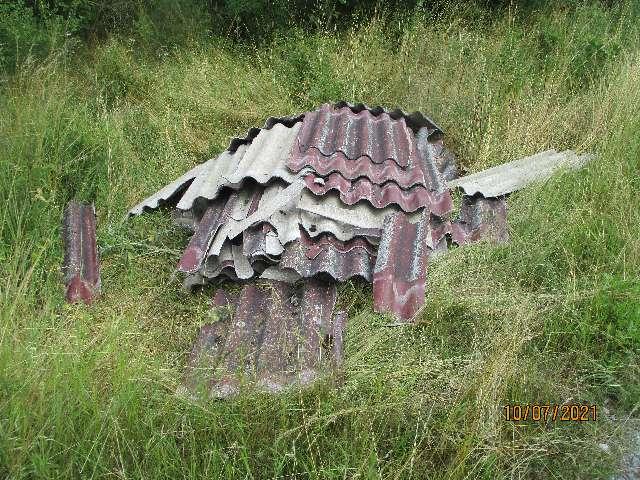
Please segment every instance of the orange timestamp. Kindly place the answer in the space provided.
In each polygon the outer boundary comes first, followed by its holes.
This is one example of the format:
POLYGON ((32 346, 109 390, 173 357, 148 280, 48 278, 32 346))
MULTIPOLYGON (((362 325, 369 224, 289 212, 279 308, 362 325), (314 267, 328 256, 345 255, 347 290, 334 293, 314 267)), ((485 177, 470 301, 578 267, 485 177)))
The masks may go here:
POLYGON ((522 405, 518 404, 510 404, 503 407, 504 420, 513 422, 530 421, 570 421, 574 422, 597 421, 597 405, 568 404, 526 404, 522 405))

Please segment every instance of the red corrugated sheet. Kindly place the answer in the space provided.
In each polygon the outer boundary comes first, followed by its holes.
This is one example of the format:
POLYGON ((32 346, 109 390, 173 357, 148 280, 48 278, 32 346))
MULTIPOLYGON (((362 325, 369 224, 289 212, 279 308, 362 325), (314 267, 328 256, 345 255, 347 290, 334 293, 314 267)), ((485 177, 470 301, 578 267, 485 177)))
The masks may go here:
POLYGON ((390 205, 397 205, 405 212, 413 212, 426 206, 430 207, 436 215, 444 215, 450 211, 452 204, 450 194, 438 194, 428 191, 424 186, 416 185, 407 190, 403 189, 393 182, 378 185, 371 182, 366 178, 359 178, 353 181, 346 179, 339 173, 333 173, 324 178, 311 174, 305 176, 305 183, 308 189, 317 195, 322 195, 332 190, 337 190, 342 201, 349 206, 365 199, 376 208, 383 208, 390 205))
POLYGON ((424 303, 427 263, 429 252, 428 243, 430 232, 429 219, 429 213, 425 210, 419 221, 415 224, 410 223, 406 215, 402 213, 393 214, 386 218, 384 226, 373 277, 373 285, 374 307, 376 311, 393 313, 403 320, 409 320, 413 318, 424 303))
POLYGON ((95 211, 93 205, 84 204, 76 201, 72 201, 67 204, 63 216, 63 226, 62 231, 64 247, 64 257, 63 266, 64 282, 66 286, 66 298, 68 302, 79 302, 90 303, 100 294, 100 280, 98 252, 97 248, 95 211))
POLYGON ((338 109, 326 104, 306 115, 287 164, 291 170, 298 172, 305 168, 312 168, 315 172, 304 177, 307 187, 319 196, 331 190, 338 190, 342 201, 350 205, 364 199, 379 209, 393 203, 409 213, 427 205, 434 214, 444 215, 450 211, 452 206, 451 198, 438 167, 437 163, 443 156, 441 140, 437 138, 431 139, 432 134, 440 131, 423 125, 415 132, 406 126, 405 116, 393 118, 382 110, 375 115, 367 109, 352 110, 353 106, 344 106, 338 109))
POLYGON ((237 195, 235 192, 230 195, 225 195, 216 199, 206 210, 203 216, 198 223, 194 233, 181 258, 178 265, 178 270, 187 273, 192 273, 197 271, 201 267, 211 241, 218 230, 224 223, 228 221, 230 213, 237 199, 237 195))
POLYGON ((387 161, 392 161, 402 168, 419 164, 413 132, 407 128, 404 119, 394 120, 384 113, 377 117, 366 110, 356 114, 348 108, 334 109, 329 104, 325 104, 315 111, 306 114, 298 135, 297 144, 299 151, 303 154, 312 149, 319 151, 325 158, 339 152, 351 160, 356 160, 366 155, 374 164, 382 164, 387 161))
POLYGON ((350 278, 359 277, 371 282, 373 266, 375 262, 374 248, 365 240, 358 237, 346 242, 341 242, 331 235, 324 234, 311 239, 305 232, 301 230, 301 238, 286 245, 280 261, 280 268, 291 269, 303 277, 310 277, 327 275, 338 281, 344 281, 350 278))
POLYGON ((340 366, 342 353, 342 332, 344 328, 344 315, 338 313, 334 320, 333 311, 336 299, 335 285, 308 279, 300 289, 280 282, 269 281, 258 285, 246 285, 235 300, 225 292, 218 291, 214 297, 219 319, 217 323, 202 327, 189 358, 185 381, 186 389, 195 393, 204 388, 206 394, 215 397, 227 397, 238 393, 243 385, 274 393, 292 385, 309 385, 340 366))
POLYGON ((508 232, 506 219, 507 211, 506 201, 504 197, 500 198, 486 198, 479 196, 469 197, 464 195, 459 218, 451 223, 451 233, 453 241, 458 245, 462 245, 475 242, 482 240, 487 240, 497 243, 502 243, 508 241, 508 232))

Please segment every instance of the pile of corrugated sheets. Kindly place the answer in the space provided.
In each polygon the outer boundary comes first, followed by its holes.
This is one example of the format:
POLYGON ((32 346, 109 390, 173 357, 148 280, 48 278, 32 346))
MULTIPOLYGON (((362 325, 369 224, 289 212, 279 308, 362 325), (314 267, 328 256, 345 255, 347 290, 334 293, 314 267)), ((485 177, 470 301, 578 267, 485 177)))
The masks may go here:
POLYGON ((222 277, 244 282, 241 291, 235 295, 218 288, 214 297, 214 312, 219 320, 201 328, 191 354, 182 388, 191 394, 203 385, 210 396, 224 397, 238 393, 245 377, 262 390, 273 392, 292 384, 309 385, 341 364, 345 312, 333 312, 336 301, 336 284, 355 277, 373 284, 374 310, 391 314, 401 321, 415 321, 425 300, 428 259, 447 250, 449 244, 461 245, 485 238, 498 242, 507 240, 505 195, 534 181, 547 178, 562 167, 579 168, 592 157, 569 152, 548 151, 458 179, 453 156, 444 147, 442 130, 421 113, 408 113, 339 102, 295 117, 269 118, 262 129, 252 128, 244 138, 234 138, 226 151, 194 168, 132 209, 131 216, 164 206, 174 207, 174 220, 192 230, 192 236, 177 266, 189 288, 222 277), (454 216, 449 187, 462 191, 461 206, 454 216))
POLYGON ((446 249, 446 234, 463 243, 467 233, 460 224, 448 221, 452 200, 443 176, 452 167, 442 141, 442 132, 432 121, 422 115, 342 103, 325 104, 316 110, 296 117, 270 118, 262 129, 252 129, 245 138, 234 138, 227 150, 193 169, 132 209, 132 215, 167 204, 175 206, 175 220, 193 230, 193 235, 178 264, 178 270, 186 274, 186 285, 193 286, 223 276, 239 280, 261 278, 293 283, 304 278, 318 277, 338 283, 357 276, 373 284, 375 310, 389 312, 404 320, 413 319, 424 300, 428 258, 435 251, 446 249))

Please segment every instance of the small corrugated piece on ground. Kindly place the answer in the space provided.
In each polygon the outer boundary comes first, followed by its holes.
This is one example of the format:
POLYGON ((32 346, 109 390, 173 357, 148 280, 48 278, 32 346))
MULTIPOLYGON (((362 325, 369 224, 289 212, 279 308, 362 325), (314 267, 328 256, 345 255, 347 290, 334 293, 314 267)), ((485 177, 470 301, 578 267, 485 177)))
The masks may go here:
POLYGON ((225 398, 239 393, 244 386, 269 392, 278 392, 292 386, 308 387, 321 378, 335 373, 342 361, 342 338, 345 318, 343 314, 332 315, 337 293, 334 285, 309 279, 300 288, 276 281, 266 281, 261 284, 245 286, 236 299, 219 290, 214 297, 216 323, 201 328, 189 358, 183 389, 192 394, 202 393, 211 397, 225 398))
POLYGON ((94 206, 90 204, 85 204, 75 201, 70 201, 64 210, 62 230, 64 249, 63 271, 66 288, 66 300, 71 303, 80 302, 90 304, 100 294, 100 283, 99 262, 96 235, 96 220, 94 206))
POLYGON ((393 313, 402 320, 409 321, 413 319, 425 301, 425 289, 427 266, 429 251, 428 244, 430 232, 430 217, 428 212, 424 211, 419 221, 415 223, 410 222, 405 214, 401 213, 392 214, 386 218, 378 251, 373 278, 373 287, 374 307, 376 311, 393 313))
POLYGON ((496 243, 502 243, 507 242, 509 238, 507 224, 507 207, 505 198, 483 198, 480 194, 473 197, 464 196, 460 212, 459 218, 451 223, 451 232, 453 242, 459 245, 463 245, 483 240, 487 240, 496 243))
POLYGON ((548 150, 534 155, 503 164, 486 170, 462 177, 449 182, 450 188, 460 188, 469 196, 480 194, 486 197, 499 197, 520 189, 534 182, 547 179, 560 169, 579 169, 586 165, 595 156, 588 154, 578 155, 574 152, 569 150, 561 152, 553 150, 548 150))
POLYGON ((279 264, 281 269, 293 271, 305 278, 327 276, 341 282, 354 277, 359 277, 368 281, 372 280, 373 267, 375 263, 375 250, 367 241, 361 238, 355 238, 346 242, 339 241, 333 235, 324 234, 312 239, 303 231, 301 231, 300 239, 287 244, 279 264))

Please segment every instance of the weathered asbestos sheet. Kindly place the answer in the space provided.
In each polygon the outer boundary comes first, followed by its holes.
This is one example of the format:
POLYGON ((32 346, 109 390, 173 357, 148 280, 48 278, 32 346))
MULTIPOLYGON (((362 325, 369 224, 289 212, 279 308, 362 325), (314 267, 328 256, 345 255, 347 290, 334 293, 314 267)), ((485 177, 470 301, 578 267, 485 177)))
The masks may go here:
POLYGON ((184 210, 191 209, 195 202, 214 199, 223 187, 236 189, 240 188, 245 180, 250 178, 263 185, 273 178, 281 179, 287 183, 291 183, 297 177, 286 168, 285 159, 289 152, 296 136, 300 124, 296 124, 292 127, 288 128, 281 124, 276 124, 272 129, 260 131, 250 145, 241 144, 235 152, 224 151, 216 161, 211 163, 198 175, 177 204, 177 209, 184 210))
POLYGON ((302 123, 297 123, 289 128, 281 124, 275 124, 271 130, 261 130, 248 147, 232 173, 226 178, 229 184, 238 185, 246 178, 252 178, 263 185, 273 178, 279 178, 288 183, 292 183, 296 176, 287 169, 285 164, 302 123))
POLYGON ((238 199, 238 195, 234 193, 216 199, 207 209, 198 224, 193 235, 180 260, 178 266, 178 270, 185 273, 194 273, 199 269, 209 249, 214 237, 221 227, 231 220, 232 212, 238 199))
POLYGON ((229 232, 229 238, 233 238, 239 235, 248 228, 257 224, 265 222, 269 222, 277 229, 283 243, 297 238, 297 228, 292 228, 298 224, 294 214, 295 208, 298 203, 304 187, 302 179, 298 179, 291 184, 287 186, 280 183, 275 183, 265 188, 256 210, 244 219, 233 226, 229 232))
MULTIPOLYGON (((329 192, 324 195, 320 196, 315 195, 308 191, 304 191, 301 197, 299 205, 300 210, 320 216, 336 222, 341 225, 346 225, 365 230, 374 230, 381 231, 384 219, 389 214, 400 210, 392 207, 382 208, 375 208, 369 204, 364 202, 360 202, 354 205, 348 205, 342 202, 337 194, 333 192, 329 192)), ((412 218, 417 214, 409 214, 412 218)))
POLYGON ((346 242, 342 242, 330 235, 325 234, 312 239, 302 230, 299 239, 286 245, 280 261, 279 267, 284 270, 290 270, 305 278, 328 276, 332 279, 342 282, 354 277, 359 277, 371 282, 373 269, 375 262, 375 250, 365 239, 355 238, 346 242))
POLYGON ((485 240, 495 243, 504 243, 508 241, 509 237, 507 225, 507 207, 505 198, 484 198, 480 196, 469 197, 464 195, 460 212, 459 218, 451 223, 452 241, 458 245, 463 245, 485 240))
POLYGON ((275 126, 280 124, 290 128, 303 119, 304 114, 299 114, 299 115, 276 117, 269 117, 262 128, 257 128, 255 127, 248 130, 247 134, 243 137, 234 137, 230 142, 230 144, 227 150, 234 153, 240 146, 252 143, 253 139, 257 137, 262 131, 271 129, 275 126))
POLYGON ((504 164, 448 182, 450 188, 460 188, 468 195, 480 194, 486 197, 498 197, 520 189, 536 181, 541 181, 550 177, 557 171, 561 169, 580 169, 594 157, 588 154, 578 155, 574 152, 569 150, 561 152, 553 150, 548 150, 540 153, 504 164))
POLYGON ((292 171, 300 172, 304 169, 313 169, 305 178, 306 187, 317 195, 323 195, 332 190, 338 191, 341 201, 351 206, 362 200, 367 201, 377 208, 383 208, 389 205, 397 205, 403 210, 410 213, 428 205, 433 214, 446 215, 452 208, 451 198, 437 163, 444 158, 441 140, 430 141, 430 135, 435 131, 423 126, 414 133, 406 124, 404 117, 394 119, 384 112, 378 112, 378 117, 365 108, 355 113, 347 106, 337 109, 325 104, 317 110, 306 115, 287 164, 292 171))
POLYGON ((336 299, 335 285, 309 279, 299 288, 280 282, 268 280, 259 285, 246 285, 235 299, 221 290, 217 291, 214 300, 217 322, 201 328, 189 358, 182 391, 194 397, 201 393, 209 397, 226 398, 240 393, 244 388, 276 393, 294 386, 306 387, 325 377, 331 377, 341 366, 343 351, 344 314, 332 315, 336 299))
POLYGON ((97 246, 95 213, 94 206, 74 201, 67 203, 63 216, 62 232, 64 247, 64 259, 62 268, 66 287, 66 298, 68 302, 73 303, 80 301, 89 304, 100 294, 100 283, 99 262, 97 246))
POLYGON ((270 129, 258 131, 251 144, 239 143, 234 151, 226 150, 217 157, 198 166, 131 209, 129 215, 137 215, 146 210, 152 210, 177 199, 177 210, 188 211, 196 205, 201 210, 205 209, 207 201, 215 199, 223 188, 241 189, 248 178, 260 184, 265 184, 274 179, 280 179, 286 183, 291 183, 299 176, 286 168, 286 160, 300 128, 301 123, 293 123, 291 128, 277 122, 270 129))
POLYGON ((212 159, 196 166, 177 179, 166 186, 151 196, 147 198, 134 207, 128 212, 129 216, 141 215, 144 211, 150 211, 161 207, 165 204, 170 203, 170 200, 185 190, 188 186, 204 169, 208 168, 209 163, 216 160, 212 159))
POLYGON ((428 128, 431 134, 443 134, 442 129, 435 124, 430 118, 424 116, 421 112, 417 111, 412 113, 408 113, 400 109, 387 109, 381 106, 371 107, 362 103, 351 103, 344 101, 339 101, 333 104, 334 108, 339 109, 346 107, 356 114, 366 110, 375 116, 381 116, 383 113, 396 120, 403 118, 409 128, 416 132, 422 128, 428 128))
POLYGON ((356 227, 347 223, 343 223, 318 215, 302 210, 298 210, 299 219, 299 223, 309 235, 313 238, 325 233, 333 234, 339 241, 347 241, 357 237, 365 238, 368 242, 374 245, 378 245, 381 232, 380 228, 370 228, 368 229, 356 227))
POLYGON ((379 165, 389 161, 394 162, 402 169, 418 164, 415 141, 411 130, 407 128, 404 119, 394 120, 384 113, 377 117, 366 110, 355 114, 348 107, 336 110, 326 103, 316 111, 308 113, 304 118, 297 142, 298 152, 305 153, 309 150, 314 150, 327 157, 340 152, 343 156, 338 159, 356 160, 362 157, 367 157, 371 163, 379 165))
POLYGON ((405 212, 413 212, 428 205, 433 205, 436 211, 441 214, 447 214, 451 207, 450 197, 443 201, 441 197, 434 195, 421 185, 414 186, 406 191, 393 182, 389 182, 382 185, 377 185, 364 178, 351 181, 343 177, 338 173, 332 173, 326 179, 311 174, 304 177, 305 183, 308 189, 317 195, 323 195, 329 191, 334 190, 338 192, 342 202, 348 205, 353 205, 366 199, 375 208, 384 208, 391 205, 396 205, 405 212))
POLYGON ((418 222, 412 224, 403 213, 397 213, 387 217, 384 224, 382 238, 378 249, 373 278, 374 309, 379 312, 391 312, 403 321, 409 321, 414 317, 424 303, 427 266, 427 261, 429 254, 428 242, 430 234, 430 220, 429 213, 425 211, 418 222))

